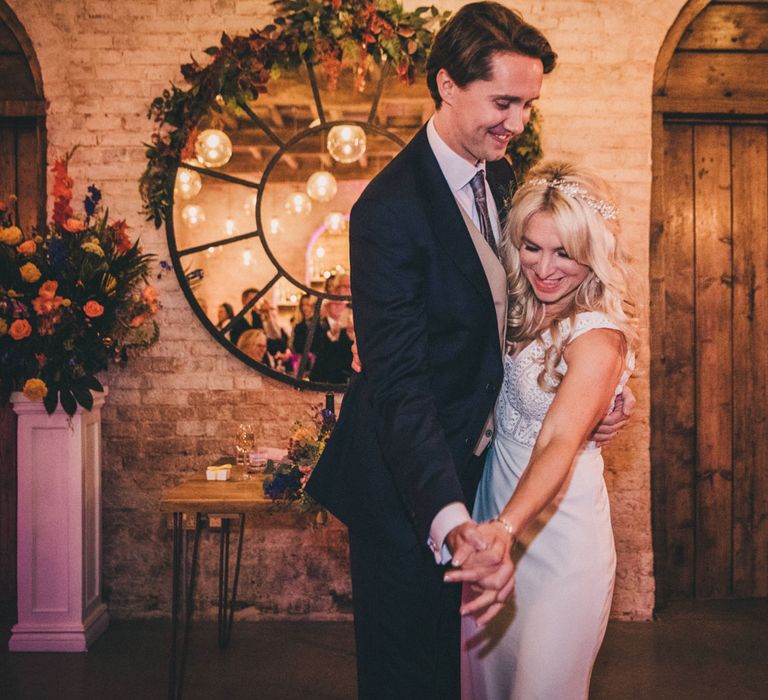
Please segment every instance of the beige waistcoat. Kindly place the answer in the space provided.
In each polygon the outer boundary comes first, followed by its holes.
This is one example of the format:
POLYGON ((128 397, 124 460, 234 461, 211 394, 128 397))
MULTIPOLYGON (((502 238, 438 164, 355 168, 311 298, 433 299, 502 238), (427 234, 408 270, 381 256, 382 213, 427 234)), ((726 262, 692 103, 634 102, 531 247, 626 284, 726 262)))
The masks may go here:
MULTIPOLYGON (((480 230, 460 205, 458 205, 486 275, 494 302, 497 320, 500 348, 503 357, 505 350, 506 325, 507 317, 507 285, 505 269, 483 236, 480 230)), ((493 434, 494 426, 494 408, 487 418, 480 437, 474 448, 474 455, 480 455, 490 442, 493 434)))

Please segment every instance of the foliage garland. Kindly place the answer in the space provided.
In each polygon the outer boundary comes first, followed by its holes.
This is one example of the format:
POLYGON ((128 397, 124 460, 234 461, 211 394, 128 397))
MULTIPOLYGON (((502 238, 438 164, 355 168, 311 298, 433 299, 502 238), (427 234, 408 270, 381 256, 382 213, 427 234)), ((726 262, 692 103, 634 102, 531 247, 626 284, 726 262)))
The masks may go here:
POLYGON ((221 35, 221 46, 204 49, 213 60, 203 67, 194 59, 181 67, 183 77, 191 87, 185 91, 173 85, 151 103, 147 116, 155 122, 155 129, 146 153, 149 162, 139 184, 147 218, 161 227, 171 204, 168 177, 180 160, 192 157, 197 124, 211 109, 222 111, 222 105, 254 100, 267 89, 267 83, 282 70, 294 69, 303 63, 321 66, 332 88, 343 64, 348 63, 355 67, 358 87, 362 87, 372 61, 380 65, 386 61, 393 64, 401 81, 412 83, 416 69, 425 65, 428 49, 434 36, 431 26, 445 21, 449 13, 441 13, 434 7, 406 11, 394 0, 276 0, 274 4, 281 13, 267 26, 243 36, 221 35))
MULTIPOLYGON (((362 91, 372 62, 379 65, 387 62, 395 68, 398 77, 403 83, 412 84, 417 69, 425 66, 435 30, 451 16, 433 6, 407 11, 395 0, 274 0, 278 14, 270 24, 245 36, 222 35, 220 46, 209 47, 203 52, 213 58, 205 67, 195 59, 181 67, 182 76, 190 86, 186 91, 173 85, 152 101, 147 116, 156 124, 146 152, 148 163, 140 181, 144 213, 159 229, 168 215, 172 202, 172 185, 168 179, 179 162, 193 157, 198 122, 212 110, 221 112, 224 107, 255 100, 266 91, 268 82, 285 70, 297 69, 303 63, 321 67, 331 89, 335 86, 343 64, 354 66, 357 86, 362 91)), ((541 156, 536 119, 532 120, 522 137, 509 146, 518 179, 541 156)))

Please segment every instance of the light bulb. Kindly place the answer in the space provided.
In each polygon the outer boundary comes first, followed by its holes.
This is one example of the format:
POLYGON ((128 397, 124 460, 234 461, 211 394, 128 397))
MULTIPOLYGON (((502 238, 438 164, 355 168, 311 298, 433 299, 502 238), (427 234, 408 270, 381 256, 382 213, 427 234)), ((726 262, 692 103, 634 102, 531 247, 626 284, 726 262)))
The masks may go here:
POLYGON ((232 219, 227 219, 225 222, 225 232, 228 237, 233 235, 235 231, 235 221, 232 219))
POLYGON ((334 197, 337 191, 337 184, 335 178, 330 172, 323 171, 319 171, 312 174, 307 181, 306 190, 308 195, 313 199, 320 202, 328 202, 334 197))
POLYGON ((215 129, 207 129, 200 133, 195 144, 195 152, 198 159, 205 166, 211 168, 215 168, 223 166, 230 160, 232 153, 232 144, 230 139, 223 131, 215 129))
POLYGON ((250 250, 244 250, 242 256, 242 261, 244 266, 250 266, 252 261, 252 251, 250 250))
POLYGON ((295 192, 288 196, 284 205, 287 212, 292 215, 301 216, 309 214, 312 209, 312 204, 310 199, 304 192, 295 192))
POLYGON ((343 124, 335 126, 330 129, 327 139, 327 149, 331 156, 337 161, 343 163, 351 163, 360 159, 366 151, 366 135, 364 131, 360 126, 343 124))
POLYGON ((174 190, 175 195, 185 200, 193 199, 200 191, 202 186, 202 181, 200 175, 195 171, 180 167, 177 172, 174 190))
POLYGON ((341 234, 347 229, 347 222, 343 213, 339 212, 331 212, 325 218, 324 223, 326 230, 331 234, 341 234))
POLYGON ((269 230, 272 235, 277 235, 282 231, 282 227, 280 219, 276 217, 272 217, 269 222, 269 230))
POLYGON ((182 221, 189 226, 193 227, 201 223, 205 222, 206 218, 205 213, 202 207, 198 205, 186 205, 182 210, 181 215, 182 221))
POLYGON ((325 249, 321 246, 320 246, 316 249, 315 255, 319 258, 323 258, 325 255, 325 249))

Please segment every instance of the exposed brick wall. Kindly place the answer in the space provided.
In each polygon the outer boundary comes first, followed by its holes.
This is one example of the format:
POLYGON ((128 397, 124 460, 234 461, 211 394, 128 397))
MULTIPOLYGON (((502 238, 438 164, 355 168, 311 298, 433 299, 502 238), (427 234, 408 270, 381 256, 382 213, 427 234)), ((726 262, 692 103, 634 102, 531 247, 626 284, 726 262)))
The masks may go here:
MULTIPOLYGON (((112 615, 122 617, 168 614, 170 538, 156 509, 160 489, 195 471, 210 457, 228 450, 236 423, 248 417, 258 424, 259 437, 274 444, 285 440, 293 419, 321 399, 320 395, 304 394, 263 377, 240 363, 207 335, 186 303, 173 275, 158 281, 163 300, 161 341, 148 355, 109 375, 110 394, 104 416, 104 581, 112 615)), ((221 32, 242 33, 267 23, 273 12, 268 0, 138 0, 121 4, 99 0, 7 0, 32 40, 42 68, 48 111, 49 160, 78 143, 81 148, 70 168, 80 196, 89 182, 99 183, 112 215, 127 219, 147 250, 168 258, 164 235, 142 220, 137 182, 144 166, 144 147, 151 130, 145 115, 149 102, 172 81, 181 83, 179 65, 218 41, 221 32)), ((542 0, 513 3, 525 16, 547 33, 560 56, 560 67, 546 79, 541 108, 544 115, 544 144, 547 156, 563 156, 590 164, 615 184, 625 220, 626 239, 643 279, 648 279, 647 240, 649 231, 652 75, 658 49, 685 0, 643 4, 632 0, 542 0)), ((300 614, 327 617, 348 615, 349 584, 344 557, 343 532, 337 528, 297 532, 283 514, 249 527, 241 588, 250 616, 300 614)), ((654 601, 650 523, 648 342, 633 386, 640 403, 632 424, 606 453, 619 560, 613 615, 619 618, 648 619, 654 601)), ((204 576, 202 592, 209 606, 216 596, 212 576, 204 576)), ((462 2, 440 2, 442 9, 457 9, 462 2)))

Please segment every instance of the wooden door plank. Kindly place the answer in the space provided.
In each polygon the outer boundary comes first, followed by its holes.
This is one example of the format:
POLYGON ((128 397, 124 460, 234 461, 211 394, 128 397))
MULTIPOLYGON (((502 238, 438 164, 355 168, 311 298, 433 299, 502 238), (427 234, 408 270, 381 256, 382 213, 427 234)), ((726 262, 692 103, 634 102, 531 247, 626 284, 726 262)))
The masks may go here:
POLYGON ((733 447, 734 491, 733 537, 734 595, 741 597, 768 597, 768 403, 768 241, 768 129, 764 126, 737 126, 732 132, 733 223, 734 253, 733 333, 735 342, 733 355, 734 385, 734 443, 733 447))
POLYGON ((20 120, 17 134, 19 168, 17 177, 18 187, 18 204, 19 222, 26 236, 38 225, 38 215, 41 198, 39 173, 40 169, 40 151, 37 128, 33 120, 20 120))
POLYGON ((0 122, 0 200, 7 205, 10 195, 16 194, 16 166, 17 162, 16 153, 16 141, 15 128, 10 122, 0 122))
POLYGON ((661 446, 664 474, 659 487, 665 491, 666 551, 665 569, 669 599, 688 598, 694 594, 695 551, 695 415, 694 408, 695 386, 692 358, 694 354, 694 296, 693 127, 685 124, 670 124, 665 126, 664 171, 663 290, 664 328, 656 331, 664 336, 658 389, 663 410, 663 436, 661 446))
POLYGON ((696 364, 697 384, 696 407, 697 440, 696 535, 696 596, 700 598, 727 597, 731 591, 732 453, 731 324, 731 265, 730 130, 724 125, 696 125, 694 129, 696 302, 696 364))
POLYGON ((699 49, 733 51, 755 51, 768 49, 768 34, 765 29, 768 25, 768 5, 746 4, 723 5, 711 4, 689 25, 677 47, 678 50, 694 50, 699 49))
POLYGON ((768 81, 764 80, 768 72, 768 53, 676 52, 671 61, 665 91, 666 96, 703 100, 727 98, 740 99, 765 98, 768 94, 768 81))

